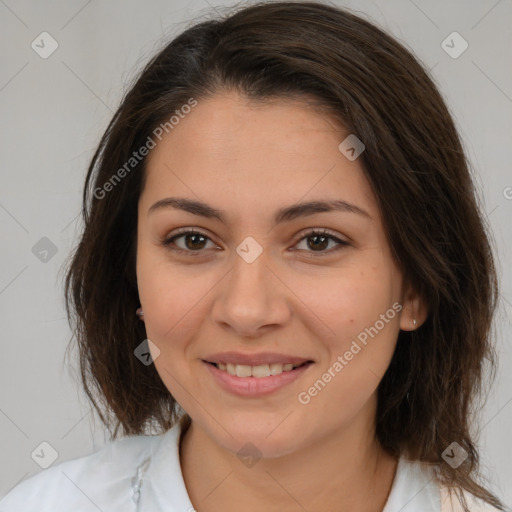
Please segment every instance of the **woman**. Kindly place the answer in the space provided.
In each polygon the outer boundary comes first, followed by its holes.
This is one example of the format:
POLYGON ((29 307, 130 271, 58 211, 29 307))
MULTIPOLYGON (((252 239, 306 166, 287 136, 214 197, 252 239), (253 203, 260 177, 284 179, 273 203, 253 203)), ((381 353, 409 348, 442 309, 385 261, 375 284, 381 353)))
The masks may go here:
POLYGON ((290 511, 349 510, 359 512, 506 510, 498 498, 478 483, 478 450, 470 434, 470 411, 487 361, 494 361, 489 333, 498 292, 490 246, 459 137, 443 99, 419 62, 389 35, 354 14, 318 2, 278 2, 252 5, 221 19, 203 22, 185 31, 151 60, 124 99, 104 135, 90 165, 84 189, 84 233, 70 263, 66 284, 68 314, 77 332, 84 387, 106 426, 113 429, 113 441, 96 453, 59 464, 20 484, 0 503, 2 511, 55 510, 290 511))

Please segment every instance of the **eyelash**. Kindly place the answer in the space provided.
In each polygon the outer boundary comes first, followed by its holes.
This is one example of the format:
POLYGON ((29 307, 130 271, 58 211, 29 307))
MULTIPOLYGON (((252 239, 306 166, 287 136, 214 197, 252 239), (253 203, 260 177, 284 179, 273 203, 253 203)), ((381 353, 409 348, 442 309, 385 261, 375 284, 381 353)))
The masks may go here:
MULTIPOLYGON (((302 235, 298 240, 296 244, 308 238, 315 236, 323 236, 338 243, 338 246, 335 247, 328 250, 320 251, 305 251, 312 253, 312 257, 320 257, 331 254, 350 245, 350 244, 334 236, 324 229, 314 229, 302 235)), ((195 257, 200 255, 204 250, 193 251, 180 248, 172 247, 171 246, 176 239, 189 235, 199 235, 213 242, 207 235, 197 230, 185 228, 183 231, 179 231, 171 237, 164 239, 161 243, 163 246, 170 250, 195 257)))

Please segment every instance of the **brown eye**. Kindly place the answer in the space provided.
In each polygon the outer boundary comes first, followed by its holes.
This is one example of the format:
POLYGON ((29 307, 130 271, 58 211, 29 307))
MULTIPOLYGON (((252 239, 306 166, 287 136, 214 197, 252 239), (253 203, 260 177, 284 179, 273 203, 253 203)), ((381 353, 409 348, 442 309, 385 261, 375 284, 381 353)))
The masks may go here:
POLYGON ((323 235, 312 235, 306 238, 309 242, 310 242, 308 246, 313 249, 317 249, 321 250, 326 249, 329 244, 330 237, 323 235))
POLYGON ((211 240, 205 235, 199 231, 189 230, 173 236, 162 241, 162 245, 174 250, 181 252, 200 252, 206 247, 208 240, 215 246, 211 240), (176 241, 182 239, 183 239, 183 245, 177 244, 176 241), (174 245, 178 248, 170 247, 174 245))
POLYGON ((349 246, 350 244, 330 234, 325 230, 315 230, 307 233, 301 238, 299 242, 306 241, 306 249, 297 249, 300 250, 305 250, 309 252, 325 254, 329 254, 337 250, 341 249, 345 246, 349 246), (326 250, 332 240, 336 245, 328 250, 326 250))
POLYGON ((204 248, 206 239, 203 235, 192 233, 193 234, 181 235, 184 239, 186 248, 192 250, 200 249, 204 248))

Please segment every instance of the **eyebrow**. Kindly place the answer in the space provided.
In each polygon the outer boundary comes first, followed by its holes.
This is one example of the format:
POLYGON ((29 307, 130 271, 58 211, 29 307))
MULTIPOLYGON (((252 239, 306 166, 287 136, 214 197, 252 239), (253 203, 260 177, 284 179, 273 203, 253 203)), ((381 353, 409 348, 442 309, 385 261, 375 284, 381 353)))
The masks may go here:
MULTIPOLYGON (((327 201, 314 201, 295 204, 279 209, 274 216, 274 224, 289 222, 298 218, 325 212, 337 211, 353 213, 372 219, 368 212, 361 208, 344 200, 329 200, 327 201)), ((220 210, 200 201, 177 197, 168 197, 158 201, 151 206, 148 211, 148 215, 158 210, 169 208, 178 209, 210 219, 216 219, 227 225, 227 218, 225 210, 220 210)))

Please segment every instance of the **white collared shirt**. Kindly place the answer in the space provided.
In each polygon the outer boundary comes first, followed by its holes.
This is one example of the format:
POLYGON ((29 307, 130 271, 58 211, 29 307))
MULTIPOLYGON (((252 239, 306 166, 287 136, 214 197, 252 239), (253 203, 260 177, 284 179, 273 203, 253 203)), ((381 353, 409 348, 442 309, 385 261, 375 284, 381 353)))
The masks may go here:
MULTIPOLYGON (((181 426, 177 424, 164 434, 157 436, 131 436, 113 441, 94 453, 57 464, 21 482, 0 501, 0 512, 195 512, 187 492, 181 470, 178 447, 181 426)), ((448 502, 446 493, 437 482, 433 468, 426 465, 401 458, 388 499, 383 512, 458 512, 461 508, 448 502)), ((479 501, 470 501, 472 512, 484 512, 497 510, 479 501)))

